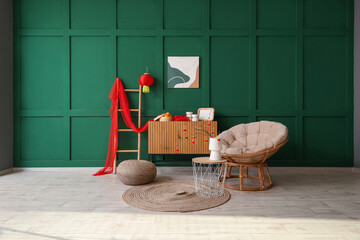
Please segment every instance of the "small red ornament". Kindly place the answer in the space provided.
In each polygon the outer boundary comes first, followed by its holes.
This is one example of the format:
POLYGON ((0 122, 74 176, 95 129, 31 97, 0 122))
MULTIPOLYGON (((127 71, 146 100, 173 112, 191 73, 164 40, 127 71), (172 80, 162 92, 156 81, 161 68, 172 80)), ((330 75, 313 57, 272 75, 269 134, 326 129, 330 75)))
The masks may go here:
POLYGON ((148 73, 144 73, 141 77, 140 75, 139 82, 139 83, 143 88, 143 93, 148 93, 150 91, 149 87, 153 85, 154 81, 153 77, 148 73))

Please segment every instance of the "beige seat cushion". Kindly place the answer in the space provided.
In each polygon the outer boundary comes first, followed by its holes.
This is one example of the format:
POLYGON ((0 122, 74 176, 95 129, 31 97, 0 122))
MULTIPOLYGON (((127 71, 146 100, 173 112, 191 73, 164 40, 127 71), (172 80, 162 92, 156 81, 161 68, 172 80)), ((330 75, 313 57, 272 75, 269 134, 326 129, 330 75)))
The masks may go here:
POLYGON ((222 153, 229 154, 249 154, 263 151, 269 149, 273 148, 281 143, 286 139, 288 134, 288 130, 286 126, 280 123, 268 121, 261 121, 245 124, 240 124, 233 127, 228 130, 223 132, 218 136, 221 140, 222 146, 222 153))

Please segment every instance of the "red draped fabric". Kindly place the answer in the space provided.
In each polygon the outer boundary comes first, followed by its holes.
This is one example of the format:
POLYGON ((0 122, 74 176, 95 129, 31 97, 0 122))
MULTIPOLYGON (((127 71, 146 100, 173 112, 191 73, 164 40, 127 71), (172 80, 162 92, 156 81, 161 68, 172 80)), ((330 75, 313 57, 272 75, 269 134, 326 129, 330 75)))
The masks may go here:
POLYGON ((112 119, 110 133, 108 149, 107 158, 104 168, 100 169, 94 176, 109 174, 113 172, 113 167, 114 161, 118 147, 118 102, 120 102, 121 115, 126 125, 134 131, 138 133, 146 131, 148 127, 148 122, 154 120, 149 120, 144 126, 139 128, 135 127, 135 125, 132 121, 129 108, 129 102, 122 83, 120 78, 116 78, 115 83, 114 83, 108 98, 112 101, 110 111, 110 115, 112 119))

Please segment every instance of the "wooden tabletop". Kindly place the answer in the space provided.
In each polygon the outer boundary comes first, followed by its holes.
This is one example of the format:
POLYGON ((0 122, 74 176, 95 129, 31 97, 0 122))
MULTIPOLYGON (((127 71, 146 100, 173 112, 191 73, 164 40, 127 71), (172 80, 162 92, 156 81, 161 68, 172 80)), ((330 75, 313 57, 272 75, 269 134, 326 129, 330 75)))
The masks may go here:
POLYGON ((227 160, 226 159, 222 159, 217 161, 213 160, 209 160, 209 157, 195 157, 197 158, 193 158, 192 161, 198 163, 213 164, 219 164, 227 162, 227 160))

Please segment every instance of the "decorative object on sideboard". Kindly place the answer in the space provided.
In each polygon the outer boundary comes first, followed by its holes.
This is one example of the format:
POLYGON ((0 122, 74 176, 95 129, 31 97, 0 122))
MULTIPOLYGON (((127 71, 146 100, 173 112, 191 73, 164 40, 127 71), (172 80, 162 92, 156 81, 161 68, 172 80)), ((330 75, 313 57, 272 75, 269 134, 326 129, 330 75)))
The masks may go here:
POLYGON ((163 117, 161 117, 159 121, 163 122, 164 121, 172 121, 172 117, 169 112, 166 112, 163 117))
POLYGON ((166 122, 171 121, 190 121, 189 117, 178 115, 172 116, 168 111, 167 113, 161 114, 154 118, 153 120, 156 121, 166 122))
POLYGON ((175 121, 190 121, 190 119, 188 117, 179 115, 176 115, 172 117, 172 120, 175 121))
POLYGON ((191 120, 194 122, 200 121, 199 120, 198 115, 196 114, 192 114, 192 116, 191 120))
POLYGON ((153 119, 155 121, 159 121, 163 116, 164 118, 165 114, 166 113, 162 114, 159 115, 153 119))
POLYGON ((197 113, 199 120, 211 121, 214 120, 215 110, 214 108, 199 108, 197 113))
POLYGON ((168 88, 199 88, 199 56, 191 57, 178 57, 168 56, 168 76, 167 80, 168 84, 168 88))
POLYGON ((192 116, 193 112, 186 112, 186 117, 188 117, 190 121, 192 120, 192 116))

